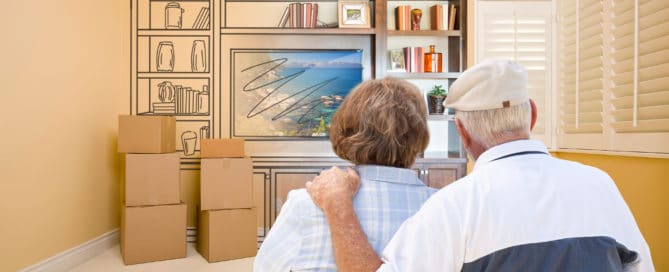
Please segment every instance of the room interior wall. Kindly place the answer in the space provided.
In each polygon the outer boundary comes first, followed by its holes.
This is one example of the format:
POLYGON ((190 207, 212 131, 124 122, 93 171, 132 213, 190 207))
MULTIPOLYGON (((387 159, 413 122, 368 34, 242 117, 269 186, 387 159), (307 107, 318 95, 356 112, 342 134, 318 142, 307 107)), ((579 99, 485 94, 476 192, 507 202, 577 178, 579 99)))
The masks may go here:
POLYGON ((0 49, 2 91, 0 91, 0 137, 2 162, 0 166, 0 232, 4 241, 0 244, 0 271, 16 271, 83 243, 117 228, 119 221, 119 198, 118 194, 119 162, 116 150, 117 115, 127 111, 127 98, 129 90, 129 1, 36 0, 31 1, 4 1, 0 27, 3 38, 0 49))

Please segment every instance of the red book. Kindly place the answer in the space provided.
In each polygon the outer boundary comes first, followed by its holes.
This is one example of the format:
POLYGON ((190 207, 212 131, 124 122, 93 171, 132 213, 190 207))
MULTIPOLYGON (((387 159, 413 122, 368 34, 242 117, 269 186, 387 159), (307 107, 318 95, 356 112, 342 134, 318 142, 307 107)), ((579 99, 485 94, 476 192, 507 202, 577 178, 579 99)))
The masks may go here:
POLYGON ((430 7, 430 29, 433 30, 443 30, 443 5, 439 4, 437 4, 430 7))
POLYGON ((424 51, 423 47, 415 47, 414 50, 414 57, 413 61, 414 61, 413 65, 415 66, 415 70, 413 72, 421 73, 424 72, 424 51))
POLYGON ((407 5, 406 4, 404 11, 404 16, 403 14, 405 24, 403 30, 411 30, 411 6, 407 5))
POLYGON ((303 5, 305 5, 306 15, 304 19, 304 27, 307 28, 312 28, 312 25, 311 27, 313 13, 312 12, 312 3, 307 3, 303 5))
POLYGON ((403 50, 404 55, 404 59, 406 67, 405 68, 407 72, 413 72, 412 68, 414 63, 412 58, 413 50, 411 47, 404 47, 403 50))
POLYGON ((312 21, 311 25, 313 29, 314 28, 318 27, 318 3, 314 3, 313 5, 312 14, 312 21))
POLYGON ((296 4, 295 3, 291 3, 290 5, 289 3, 289 26, 290 28, 294 28, 295 26, 295 20, 296 16, 295 9, 296 4))

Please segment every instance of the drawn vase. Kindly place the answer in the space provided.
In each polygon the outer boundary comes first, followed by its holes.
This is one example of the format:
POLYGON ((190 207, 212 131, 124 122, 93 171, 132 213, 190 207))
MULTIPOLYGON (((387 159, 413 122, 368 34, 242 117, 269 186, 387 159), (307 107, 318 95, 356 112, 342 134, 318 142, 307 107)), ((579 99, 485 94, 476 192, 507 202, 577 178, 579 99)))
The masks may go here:
POLYGON ((158 85, 159 89, 159 100, 164 103, 174 102, 175 92, 175 86, 169 81, 164 81, 158 85))
POLYGON ((194 154, 195 153, 198 139, 197 140, 198 137, 196 133, 192 131, 186 131, 182 133, 181 138, 184 156, 190 156, 194 154))
POLYGON ((175 60, 174 51, 174 47, 172 42, 164 41, 159 43, 157 50, 156 63, 157 67, 157 71, 162 72, 172 72, 174 69, 174 58, 175 60))
POLYGON ((179 3, 175 2, 171 2, 166 5, 165 11, 165 29, 181 29, 183 24, 182 23, 182 16, 185 10, 180 7, 179 3))
POLYGON ((201 40, 195 40, 193 42, 191 54, 191 64, 192 72, 207 72, 207 61, 206 46, 205 41, 201 40))

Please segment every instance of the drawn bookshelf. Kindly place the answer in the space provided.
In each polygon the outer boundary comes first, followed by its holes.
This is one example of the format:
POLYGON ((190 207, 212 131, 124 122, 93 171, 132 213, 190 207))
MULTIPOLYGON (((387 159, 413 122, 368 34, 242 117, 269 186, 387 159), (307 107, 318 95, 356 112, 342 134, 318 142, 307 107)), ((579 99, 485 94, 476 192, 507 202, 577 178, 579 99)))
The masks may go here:
POLYGON ((214 35, 214 1, 206 0, 131 0, 132 19, 131 24, 131 76, 130 113, 134 115, 160 115, 177 116, 177 150, 182 153, 182 167, 195 161, 199 155, 199 144, 202 139, 212 137, 216 130, 214 126, 216 117, 214 101, 216 97, 213 65, 214 35), (195 138, 194 148, 184 148, 184 140, 195 138))

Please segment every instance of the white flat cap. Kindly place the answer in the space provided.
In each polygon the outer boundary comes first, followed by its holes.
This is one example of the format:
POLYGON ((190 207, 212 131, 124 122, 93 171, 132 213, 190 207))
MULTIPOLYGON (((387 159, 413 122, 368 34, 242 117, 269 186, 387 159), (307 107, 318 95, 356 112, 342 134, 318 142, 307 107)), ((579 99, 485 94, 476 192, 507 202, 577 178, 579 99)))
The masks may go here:
POLYGON ((458 111, 470 111, 485 110, 509 107, 523 103, 529 100, 529 95, 527 89, 527 71, 519 64, 513 61, 506 59, 491 59, 482 62, 466 70, 451 86, 444 104, 445 107, 454 109, 458 111))

